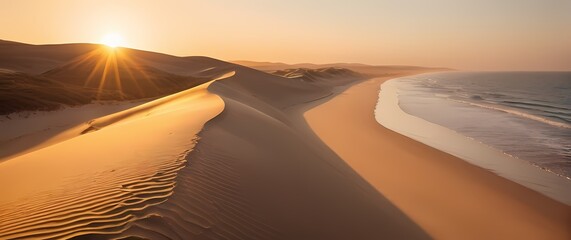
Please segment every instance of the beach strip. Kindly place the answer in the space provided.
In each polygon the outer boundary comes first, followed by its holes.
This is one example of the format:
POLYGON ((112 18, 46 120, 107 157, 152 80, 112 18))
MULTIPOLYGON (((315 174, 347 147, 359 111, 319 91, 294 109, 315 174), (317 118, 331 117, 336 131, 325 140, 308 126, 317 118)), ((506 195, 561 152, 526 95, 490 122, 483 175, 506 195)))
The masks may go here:
POLYGON ((453 156, 413 140, 383 127, 375 120, 374 111, 377 101, 380 84, 390 78, 376 78, 355 85, 328 101, 306 112, 304 116, 312 130, 337 154, 382 194, 434 238, 441 239, 569 239, 571 235, 571 208, 547 197, 453 156))

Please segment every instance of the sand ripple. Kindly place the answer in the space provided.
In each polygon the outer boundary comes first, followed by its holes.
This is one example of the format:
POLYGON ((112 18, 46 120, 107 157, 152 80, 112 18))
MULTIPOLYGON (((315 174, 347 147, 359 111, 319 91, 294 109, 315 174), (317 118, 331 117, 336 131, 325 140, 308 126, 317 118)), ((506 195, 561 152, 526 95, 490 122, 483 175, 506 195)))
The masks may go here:
MULTIPOLYGON (((183 168, 186 161, 184 153, 172 161, 163 162, 153 165, 146 165, 146 167, 158 169, 155 174, 147 177, 140 177, 138 172, 117 175, 84 189, 74 189, 68 192, 63 189, 60 193, 48 192, 27 201, 21 201, 15 204, 0 206, 4 210, 0 216, 0 239, 9 239, 33 238, 38 239, 69 238, 86 234, 120 232, 127 227, 127 223, 141 217, 141 211, 151 206, 164 202, 173 192, 177 171, 183 168), (51 195, 61 195, 55 198, 51 195)), ((151 160, 145 164, 152 164, 151 160)))
MULTIPOLYGON (((120 229, 117 233, 108 232, 104 234, 91 234, 83 237, 91 239, 136 239, 140 238, 151 239, 278 239, 282 238, 279 231, 269 225, 259 216, 254 213, 252 204, 247 201, 240 190, 239 182, 241 178, 236 169, 236 159, 223 152, 214 153, 210 151, 206 153, 198 151, 193 151, 187 156, 188 166, 179 170, 176 176, 176 186, 172 195, 164 202, 147 208, 140 211, 144 216, 130 222, 127 227, 120 229)), ((213 147, 211 143, 200 142, 206 150, 213 147)))

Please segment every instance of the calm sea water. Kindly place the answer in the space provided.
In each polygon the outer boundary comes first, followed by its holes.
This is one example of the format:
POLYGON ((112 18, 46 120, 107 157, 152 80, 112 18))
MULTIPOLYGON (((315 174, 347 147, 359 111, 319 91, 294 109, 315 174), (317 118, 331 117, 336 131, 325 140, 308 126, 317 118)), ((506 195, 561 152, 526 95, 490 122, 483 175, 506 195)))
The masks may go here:
POLYGON ((399 106, 407 113, 453 130, 465 136, 495 148, 513 157, 518 158, 549 172, 571 180, 571 72, 450 72, 444 73, 427 74, 401 78, 398 81, 399 106))

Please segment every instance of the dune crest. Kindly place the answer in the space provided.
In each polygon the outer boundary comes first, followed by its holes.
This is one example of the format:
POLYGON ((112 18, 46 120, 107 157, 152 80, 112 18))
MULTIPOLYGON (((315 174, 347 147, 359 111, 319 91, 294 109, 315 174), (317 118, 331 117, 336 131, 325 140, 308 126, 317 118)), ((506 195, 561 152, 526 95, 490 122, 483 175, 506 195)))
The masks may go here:
POLYGON ((186 103, 190 101, 195 101, 200 99, 205 94, 209 94, 207 91, 208 86, 215 81, 226 79, 235 75, 235 71, 231 71, 213 80, 190 89, 155 100, 129 109, 92 120, 87 123, 88 127, 82 131, 82 134, 93 131, 99 130, 105 127, 135 120, 145 117, 167 113, 171 111, 176 111, 182 108, 186 108, 186 103))

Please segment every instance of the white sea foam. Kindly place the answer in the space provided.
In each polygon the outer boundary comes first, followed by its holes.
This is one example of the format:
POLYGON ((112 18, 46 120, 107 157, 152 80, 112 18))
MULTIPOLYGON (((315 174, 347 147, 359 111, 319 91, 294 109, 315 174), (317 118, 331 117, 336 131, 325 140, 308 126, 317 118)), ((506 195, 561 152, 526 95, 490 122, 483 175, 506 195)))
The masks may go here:
POLYGON ((564 128, 571 129, 571 125, 569 124, 564 123, 555 121, 545 118, 527 113, 519 111, 513 109, 509 109, 491 105, 481 104, 465 101, 462 100, 450 99, 456 102, 467 104, 478 107, 499 111, 515 115, 525 118, 548 124, 552 126, 564 128))

